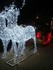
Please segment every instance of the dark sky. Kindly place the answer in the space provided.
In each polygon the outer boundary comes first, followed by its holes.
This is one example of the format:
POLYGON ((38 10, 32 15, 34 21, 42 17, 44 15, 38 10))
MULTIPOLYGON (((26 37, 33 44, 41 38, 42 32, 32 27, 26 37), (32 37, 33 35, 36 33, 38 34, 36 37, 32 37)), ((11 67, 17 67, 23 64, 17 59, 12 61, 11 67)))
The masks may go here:
MULTIPOLYGON (((26 4, 22 10, 21 9, 20 20, 23 21, 27 20, 25 21, 30 20, 31 20, 35 19, 36 15, 39 15, 45 17, 49 15, 50 18, 51 14, 53 17, 52 12, 53 14, 53 2, 50 1, 52 0, 41 0, 43 1, 39 0, 26 0, 26 4)), ((7 6, 13 2, 15 0, 0 0, 0 10, 4 8, 5 4, 7 6)), ((22 2, 22 0, 16 0, 15 3, 17 6, 18 7, 20 7, 22 2)))
MULTIPOLYGON (((53 8, 53 2, 51 2, 51 0, 50 1, 46 0, 41 0, 43 1, 39 0, 26 0, 26 4, 24 8, 23 7, 25 13, 26 11, 26 14, 29 14, 29 12, 32 14, 38 12, 40 12, 41 13, 46 11, 47 13, 48 10, 51 11, 49 10, 53 8)), ((12 4, 11 3, 15 0, 0 0, 0 8, 5 6, 6 5, 12 4)), ((22 0, 16 0, 15 3, 16 4, 18 5, 16 6, 21 6, 21 4, 22 0)))

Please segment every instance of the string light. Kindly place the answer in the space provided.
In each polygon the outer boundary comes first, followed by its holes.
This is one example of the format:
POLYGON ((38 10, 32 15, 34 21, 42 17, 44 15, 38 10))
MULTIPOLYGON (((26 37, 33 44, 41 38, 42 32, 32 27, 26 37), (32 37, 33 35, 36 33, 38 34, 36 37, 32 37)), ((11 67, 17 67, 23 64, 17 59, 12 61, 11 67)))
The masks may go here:
MULTIPOLYGON (((20 14, 20 8, 17 9, 15 5, 14 4, 14 3, 8 7, 5 7, 5 10, 0 13, 0 20, 1 18, 0 23, 0 40, 1 38, 4 46, 4 53, 3 57, 6 57, 7 50, 7 46, 11 38, 12 42, 12 49, 14 49, 14 57, 15 59, 18 55, 19 57, 18 52, 20 54, 24 54, 25 44, 25 42, 32 38, 34 41, 34 54, 37 50, 36 43, 36 38, 35 34, 36 36, 35 32, 35 28, 32 26, 28 26, 24 27, 20 26, 17 25, 18 17, 20 14), (18 47, 17 49, 16 42, 18 43, 18 47), (6 24, 6 19, 7 21, 7 27, 6 24), (2 14, 2 12, 3 12, 3 13, 2 14)), ((25 0, 23 0, 23 3, 21 8, 23 8, 23 7, 25 4, 25 0)))

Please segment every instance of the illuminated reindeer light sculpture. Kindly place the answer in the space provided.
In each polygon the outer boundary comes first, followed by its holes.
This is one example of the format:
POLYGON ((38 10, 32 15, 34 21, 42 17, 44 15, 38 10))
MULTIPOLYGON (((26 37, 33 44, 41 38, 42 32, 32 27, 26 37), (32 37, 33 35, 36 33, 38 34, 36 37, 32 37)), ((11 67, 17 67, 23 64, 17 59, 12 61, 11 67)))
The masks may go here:
POLYGON ((22 9, 23 8, 25 4, 25 0, 23 0, 22 7, 21 7, 17 9, 15 5, 14 4, 14 3, 8 7, 7 8, 6 6, 4 11, 0 13, 0 39, 2 40, 4 47, 4 52, 3 56, 5 59, 7 51, 7 46, 10 40, 12 41, 12 46, 11 50, 15 49, 14 50, 14 58, 16 58, 20 56, 21 54, 24 55, 24 50, 26 49, 25 46, 26 41, 27 41, 32 38, 34 41, 34 54, 37 50, 36 43, 36 37, 35 28, 32 26, 25 26, 27 27, 19 26, 17 25, 18 17, 20 14, 20 9, 22 9), (16 45, 16 41, 18 44, 18 48, 16 45), (7 23, 7 27, 6 25, 7 23), (2 18, 2 19, 1 20, 1 18, 2 18), (7 21, 7 22, 6 23, 6 21, 7 21))

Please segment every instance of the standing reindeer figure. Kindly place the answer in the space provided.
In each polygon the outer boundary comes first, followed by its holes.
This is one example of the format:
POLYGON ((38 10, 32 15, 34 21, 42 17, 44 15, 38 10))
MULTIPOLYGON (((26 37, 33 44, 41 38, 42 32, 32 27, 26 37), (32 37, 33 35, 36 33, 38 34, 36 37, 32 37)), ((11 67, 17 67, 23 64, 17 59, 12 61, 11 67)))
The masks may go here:
MULTIPOLYGON (((12 49, 14 49, 14 58, 19 57, 19 55, 24 54, 25 44, 25 42, 32 38, 34 41, 34 52, 38 51, 37 50, 36 43, 36 39, 35 28, 32 26, 28 26, 24 27, 20 26, 17 25, 18 16, 20 15, 20 9, 22 9, 23 8, 25 4, 25 0, 23 0, 22 7, 21 7, 17 9, 15 5, 14 4, 10 5, 11 6, 7 8, 6 6, 5 8, 5 12, 4 16, 5 14, 5 18, 7 21, 7 26, 5 26, 5 30, 8 32, 5 33, 4 31, 6 38, 7 41, 8 39, 8 43, 7 43, 8 45, 10 38, 12 41, 12 49), (18 47, 17 49, 16 42, 18 43, 18 47), (6 35, 7 33, 7 37, 6 35), (8 36, 9 36, 9 37, 8 38, 8 36)), ((0 26, 2 24, 1 22, 0 26)), ((4 22, 3 21, 3 23, 4 23, 4 22)), ((4 38, 5 38, 5 37, 4 36, 4 38)), ((5 43, 6 43, 6 42, 5 41, 5 43)), ((6 44, 6 46, 7 46, 7 45, 6 44)), ((6 48, 5 49, 6 51, 6 48)))

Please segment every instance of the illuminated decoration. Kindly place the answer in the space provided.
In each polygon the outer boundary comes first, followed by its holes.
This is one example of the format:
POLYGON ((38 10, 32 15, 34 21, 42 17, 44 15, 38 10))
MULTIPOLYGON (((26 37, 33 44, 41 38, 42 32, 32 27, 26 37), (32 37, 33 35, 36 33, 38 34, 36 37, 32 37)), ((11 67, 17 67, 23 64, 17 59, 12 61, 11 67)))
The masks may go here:
POLYGON ((39 32, 37 32, 36 37, 37 39, 41 39, 42 37, 42 41, 43 45, 48 45, 46 44, 50 43, 52 37, 52 33, 51 32, 47 34, 45 35, 47 36, 42 36, 42 34, 39 30, 39 32))
POLYGON ((14 7, 14 5, 10 5, 10 7, 8 8, 5 7, 5 10, 0 13, 0 37, 2 40, 4 47, 4 51, 3 58, 7 57, 6 56, 7 50, 7 46, 11 38, 12 42, 12 46, 15 47, 14 49, 15 49, 15 52, 18 52, 16 50, 16 46, 15 45, 17 44, 13 42, 17 41, 16 40, 16 36, 14 31, 16 30, 13 30, 13 27, 15 27, 17 23, 17 16, 19 15, 18 11, 19 12, 16 7, 14 10, 15 5, 14 7), (7 22, 7 27, 6 24, 6 20, 7 22))
POLYGON ((12 36, 8 33, 12 31, 11 30, 6 28, 6 26, 5 15, 4 16, 5 12, 6 11, 2 11, 0 14, 0 39, 2 40, 4 47, 4 54, 3 54, 4 56, 7 52, 6 48, 8 44, 8 42, 11 37, 12 36))
POLYGON ((34 41, 34 48, 33 52, 34 54, 37 50, 36 43, 36 38, 35 34, 36 36, 35 32, 35 28, 32 26, 25 26, 27 27, 19 26, 17 25, 18 17, 20 14, 20 9, 22 9, 23 8, 25 4, 25 0, 23 0, 23 2, 22 7, 21 7, 17 9, 17 8, 14 4, 13 2, 12 5, 8 6, 10 7, 5 7, 4 11, 0 12, 0 39, 2 40, 4 48, 4 52, 3 57, 4 58, 8 57, 6 56, 7 52, 7 46, 10 40, 12 41, 12 46, 11 50, 14 50, 14 61, 16 64, 16 58, 22 55, 24 55, 24 50, 26 49, 25 44, 25 42, 32 38, 34 41), (18 48, 16 45, 16 41, 18 44, 18 48))
POLYGON ((40 18, 38 17, 37 15, 36 19, 40 18))
POLYGON ((50 43, 52 35, 51 32, 50 33, 45 36, 45 38, 43 35, 43 44, 45 45, 49 43, 50 43))
POLYGON ((36 35, 37 39, 38 39, 42 38, 40 37, 42 36, 40 30, 39 33, 38 31, 36 35))

